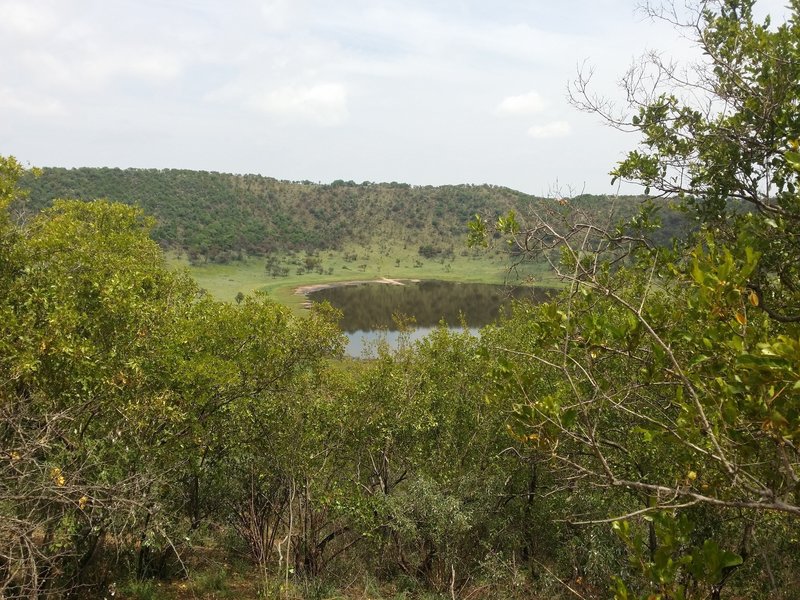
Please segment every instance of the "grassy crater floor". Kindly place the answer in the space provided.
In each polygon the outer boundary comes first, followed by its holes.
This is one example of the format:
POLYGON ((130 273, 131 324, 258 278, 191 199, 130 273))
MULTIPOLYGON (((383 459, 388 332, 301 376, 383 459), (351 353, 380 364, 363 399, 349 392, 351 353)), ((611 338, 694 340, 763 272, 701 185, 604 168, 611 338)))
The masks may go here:
POLYGON ((168 255, 168 263, 175 268, 185 268, 198 284, 215 298, 225 301, 233 301, 239 293, 248 294, 258 291, 265 291, 275 300, 297 311, 302 311, 304 297, 295 290, 304 286, 359 280, 406 279, 442 280, 502 284, 531 282, 549 287, 558 284, 545 263, 527 263, 516 265, 503 252, 462 250, 449 255, 425 258, 416 251, 401 247, 353 247, 340 251, 324 251, 311 255, 301 252, 276 255, 269 257, 247 257, 224 264, 208 263, 191 263, 184 255, 168 255))

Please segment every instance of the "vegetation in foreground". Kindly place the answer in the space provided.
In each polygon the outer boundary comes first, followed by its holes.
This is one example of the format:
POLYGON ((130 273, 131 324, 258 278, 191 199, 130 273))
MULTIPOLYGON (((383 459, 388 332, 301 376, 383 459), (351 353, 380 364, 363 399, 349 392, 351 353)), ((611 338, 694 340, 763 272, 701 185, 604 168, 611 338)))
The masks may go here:
POLYGON ((480 339, 443 330, 370 361, 340 361, 342 342, 332 311, 322 305, 301 317, 257 293, 236 303, 215 301, 186 276, 168 269, 141 210, 109 202, 61 202, 20 224, 8 216, 23 170, 13 158, 0 159, 0 591, 5 598, 115 597, 453 598, 795 598, 800 552, 800 265, 797 228, 800 217, 800 125, 795 111, 800 92, 800 4, 792 3, 792 20, 773 28, 753 23, 749 1, 727 0, 704 6, 697 22, 709 64, 701 90, 728 109, 704 113, 671 94, 685 80, 669 80, 666 94, 641 97, 633 76, 630 98, 640 99, 630 123, 644 134, 644 144, 617 167, 615 174, 682 197, 705 226, 697 235, 669 251, 649 243, 647 232, 656 225, 650 205, 625 226, 602 228, 578 217, 568 204, 472 221, 472 241, 479 245, 503 236, 519 258, 533 255, 549 262, 568 286, 559 297, 538 306, 520 304, 512 316, 484 330, 480 339), (729 197, 750 204, 752 211, 729 210, 729 197))

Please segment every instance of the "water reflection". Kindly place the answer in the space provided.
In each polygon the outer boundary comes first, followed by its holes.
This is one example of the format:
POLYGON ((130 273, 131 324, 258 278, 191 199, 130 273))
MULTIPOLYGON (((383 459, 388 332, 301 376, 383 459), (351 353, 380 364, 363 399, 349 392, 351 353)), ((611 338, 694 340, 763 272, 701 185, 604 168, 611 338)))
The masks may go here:
POLYGON ((340 324, 349 339, 347 353, 351 356, 362 356, 377 339, 384 338, 391 346, 395 347, 399 336, 393 315, 400 314, 415 317, 416 327, 411 336, 414 340, 423 337, 443 321, 453 329, 462 329, 462 321, 472 333, 477 333, 478 329, 494 321, 502 311, 509 307, 513 298, 540 301, 547 295, 545 290, 530 288, 514 288, 498 285, 436 281, 421 281, 395 285, 376 283, 363 283, 329 288, 313 292, 308 295, 310 300, 320 302, 326 300, 343 312, 343 318, 340 324))

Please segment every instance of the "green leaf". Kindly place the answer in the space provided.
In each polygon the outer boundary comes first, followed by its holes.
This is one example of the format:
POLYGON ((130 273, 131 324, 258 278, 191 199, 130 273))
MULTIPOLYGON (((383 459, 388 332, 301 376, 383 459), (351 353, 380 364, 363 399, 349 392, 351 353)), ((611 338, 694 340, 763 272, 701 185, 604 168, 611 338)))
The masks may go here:
POLYGON ((577 418, 578 412, 574 407, 563 412, 561 418, 562 425, 566 428, 572 427, 575 423, 577 418))
POLYGON ((792 151, 786 151, 784 155, 788 163, 794 168, 800 170, 800 152, 792 151))
POLYGON ((721 568, 730 568, 738 566, 743 564, 743 558, 738 554, 723 550, 720 554, 720 558, 719 560, 721 568))

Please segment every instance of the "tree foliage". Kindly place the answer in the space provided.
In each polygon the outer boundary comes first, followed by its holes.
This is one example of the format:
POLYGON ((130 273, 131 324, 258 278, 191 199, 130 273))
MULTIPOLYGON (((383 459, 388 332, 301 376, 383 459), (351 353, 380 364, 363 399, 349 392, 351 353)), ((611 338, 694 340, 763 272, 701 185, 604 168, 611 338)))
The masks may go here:
MULTIPOLYGON (((775 27, 753 21, 751 1, 728 0, 702 4, 687 24, 704 53, 704 63, 690 76, 653 54, 624 78, 632 110, 627 117, 609 112, 609 105, 590 96, 585 77, 574 90, 578 104, 642 135, 641 148, 630 152, 612 173, 682 203, 704 226, 691 238, 668 252, 649 243, 648 231, 657 225, 657 212, 646 202, 639 217, 613 227, 584 219, 568 207, 555 211, 472 222, 472 240, 487 240, 492 226, 503 233, 522 256, 545 256, 569 286, 561 298, 515 317, 526 321, 527 334, 494 346, 506 362, 504 390, 521 398, 514 435, 548 452, 569 481, 607 489, 615 504, 572 518, 577 523, 612 521, 636 569, 617 578, 613 593, 619 598, 639 597, 636 590, 662 598, 719 597, 723 586, 753 553, 754 540, 776 530, 780 539, 794 539, 800 515, 800 370, 800 332, 797 325, 797 222, 796 105, 800 97, 798 41, 799 4, 792 3, 790 20, 775 27)), ((649 8, 651 15, 678 21, 678 10, 649 8)))
MULTIPOLYGON (((333 321, 322 311, 301 321, 261 296, 232 306, 204 298, 187 276, 166 270, 159 247, 147 237, 150 222, 138 209, 102 201, 90 203, 62 201, 20 227, 3 210, 0 318, 0 437, 2 441, 0 503, 0 588, 4 597, 36 597, 78 590, 99 573, 94 562, 114 546, 127 551, 125 539, 138 539, 134 562, 140 576, 162 568, 175 552, 179 533, 195 528, 200 515, 214 507, 205 499, 221 481, 212 467, 242 439, 238 415, 259 404, 269 407, 313 382, 309 378, 323 357, 340 351, 341 342, 333 321)), ((3 159, 4 205, 13 198, 21 169, 13 159, 3 159)))

